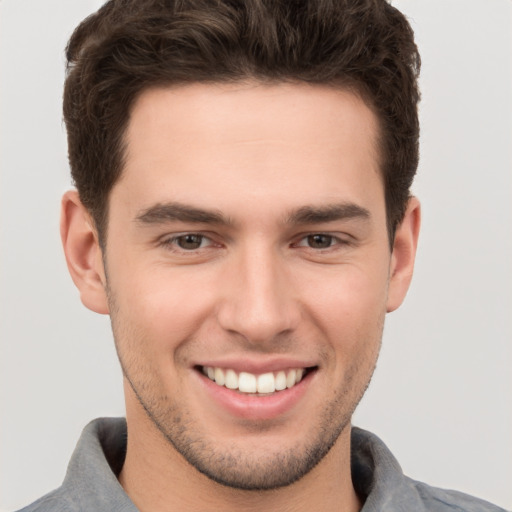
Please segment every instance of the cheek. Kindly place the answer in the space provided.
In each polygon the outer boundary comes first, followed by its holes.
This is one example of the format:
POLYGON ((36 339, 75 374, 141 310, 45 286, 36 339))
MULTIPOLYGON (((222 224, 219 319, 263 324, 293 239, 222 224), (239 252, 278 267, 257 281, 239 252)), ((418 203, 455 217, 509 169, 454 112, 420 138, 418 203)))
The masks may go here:
POLYGON ((370 272, 360 267, 352 266, 347 268, 337 269, 321 281, 321 286, 312 287, 314 291, 310 293, 306 306, 315 323, 337 352, 339 358, 350 352, 362 350, 373 350, 372 347, 379 344, 386 307, 387 289, 387 274, 385 270, 378 272, 370 272))
POLYGON ((116 275, 116 285, 113 290, 116 298, 117 313, 123 320, 123 324, 131 326, 132 333, 125 333, 131 337, 137 337, 150 346, 152 351, 161 352, 174 348, 195 334, 212 308, 213 298, 210 290, 214 289, 200 276, 195 276, 189 272, 173 272, 169 269, 160 267, 153 270, 149 268, 140 273, 132 271, 129 276, 116 275))

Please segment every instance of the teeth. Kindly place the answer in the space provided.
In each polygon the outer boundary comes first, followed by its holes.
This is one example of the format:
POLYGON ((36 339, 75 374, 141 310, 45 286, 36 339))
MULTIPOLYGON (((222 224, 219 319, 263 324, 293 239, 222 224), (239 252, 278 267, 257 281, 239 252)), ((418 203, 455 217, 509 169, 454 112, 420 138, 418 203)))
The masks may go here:
POLYGON ((215 368, 214 373, 214 379, 217 384, 221 386, 223 386, 225 383, 225 376, 223 370, 219 368, 215 368))
POLYGON ((286 373, 283 371, 279 371, 276 376, 275 379, 275 390, 280 391, 286 389, 286 384, 287 380, 286 373))
POLYGON ((258 376, 257 381, 257 389, 258 393, 273 393, 275 390, 275 379, 273 373, 267 373, 258 376))
POLYGON ((238 389, 239 385, 239 378, 234 370, 228 369, 225 373, 225 386, 230 389, 238 389))
POLYGON ((243 393, 253 393, 267 394, 272 393, 290 388, 301 381, 305 372, 304 368, 290 369, 286 371, 282 370, 272 374, 272 372, 256 375, 246 372, 241 372, 238 374, 232 369, 224 369, 217 367, 203 367, 202 371, 211 380, 215 382, 220 386, 224 386, 229 389, 237 390, 243 393))
POLYGON ((290 370, 287 375, 286 382, 287 389, 288 388, 290 388, 294 386, 296 382, 296 370, 290 370))
POLYGON ((239 391, 247 393, 255 393, 257 390, 257 380, 255 375, 245 372, 241 372, 239 376, 239 385, 238 387, 239 391))

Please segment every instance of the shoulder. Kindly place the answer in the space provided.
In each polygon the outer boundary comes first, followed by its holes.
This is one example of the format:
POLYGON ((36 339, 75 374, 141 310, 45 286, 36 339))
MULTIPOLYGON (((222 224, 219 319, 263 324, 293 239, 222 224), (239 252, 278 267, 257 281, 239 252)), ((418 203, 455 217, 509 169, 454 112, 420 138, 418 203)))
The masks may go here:
POLYGON ((126 449, 126 421, 121 418, 100 418, 88 424, 83 431, 71 458, 63 484, 55 490, 47 494, 18 512, 55 512, 115 511, 136 512, 135 507, 118 482, 117 475, 123 465, 126 449))
POLYGON ((77 512, 81 509, 75 504, 71 498, 62 492, 61 488, 60 488, 47 494, 31 504, 19 510, 18 512, 77 512))
POLYGON ((424 505, 425 511, 440 512, 506 512, 505 510, 484 500, 474 497, 458 491, 448 490, 432 487, 424 483, 413 480, 407 477, 404 477, 416 491, 424 505))
POLYGON ((382 440, 373 434, 364 430, 353 427, 351 441, 351 459, 353 484, 359 495, 365 497, 363 512, 380 512, 384 511, 406 512, 506 512, 502 508, 475 497, 456 491, 440 489, 412 479, 404 475, 399 463, 382 440))

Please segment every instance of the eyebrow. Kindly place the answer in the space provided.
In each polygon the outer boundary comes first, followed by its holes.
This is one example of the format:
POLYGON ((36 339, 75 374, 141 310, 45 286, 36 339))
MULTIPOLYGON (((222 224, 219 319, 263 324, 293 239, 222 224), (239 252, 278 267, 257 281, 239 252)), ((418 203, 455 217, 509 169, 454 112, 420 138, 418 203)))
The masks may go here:
MULTIPOLYGON (((144 224, 160 224, 173 221, 203 224, 212 224, 226 226, 230 226, 234 223, 219 211, 203 209, 176 202, 160 203, 143 210, 136 216, 135 221, 144 224)), ((354 203, 340 203, 319 206, 307 205, 290 212, 285 219, 285 224, 317 224, 349 219, 359 219, 366 220, 370 218, 370 211, 354 203)))
POLYGON ((353 219, 369 220, 371 216, 369 210, 354 203, 339 203, 320 206, 304 206, 290 213, 286 221, 287 224, 317 224, 336 221, 340 220, 353 219))
POLYGON ((179 221, 183 222, 225 225, 229 225, 232 223, 221 212, 213 210, 206 210, 175 202, 155 205, 144 210, 137 215, 135 219, 138 222, 144 224, 156 224, 174 221, 179 221))

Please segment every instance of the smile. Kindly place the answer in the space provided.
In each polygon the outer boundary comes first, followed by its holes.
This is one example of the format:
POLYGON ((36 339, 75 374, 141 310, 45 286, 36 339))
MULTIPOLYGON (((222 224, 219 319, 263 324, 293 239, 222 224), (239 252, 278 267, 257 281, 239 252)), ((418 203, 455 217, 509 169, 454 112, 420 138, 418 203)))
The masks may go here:
POLYGON ((218 385, 229 389, 239 391, 240 393, 251 394, 265 395, 291 388, 300 382, 308 370, 307 368, 298 368, 265 373, 258 375, 246 372, 237 372, 232 369, 226 369, 215 367, 204 366, 200 369, 209 379, 218 385))

